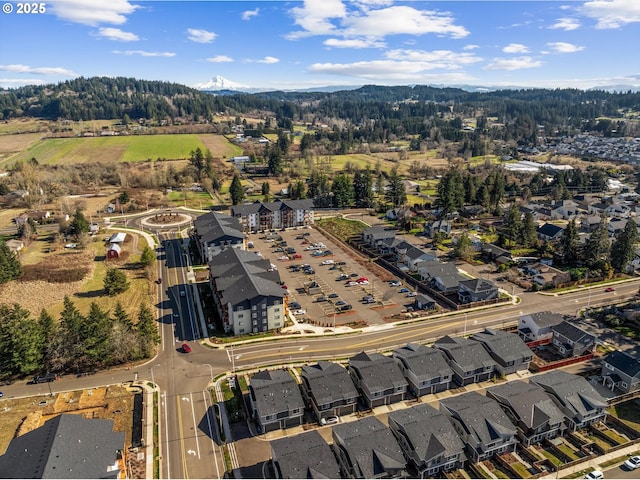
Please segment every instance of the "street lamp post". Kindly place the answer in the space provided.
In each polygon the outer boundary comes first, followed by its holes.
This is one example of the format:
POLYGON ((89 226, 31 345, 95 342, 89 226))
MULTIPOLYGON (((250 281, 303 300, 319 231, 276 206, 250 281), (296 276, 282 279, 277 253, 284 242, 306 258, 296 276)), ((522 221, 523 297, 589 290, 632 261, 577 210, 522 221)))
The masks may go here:
POLYGON ((154 364, 150 369, 152 381, 153 384, 156 385, 154 376, 153 369, 154 367, 158 367, 162 365, 159 364, 154 364))
POLYGON ((210 382, 212 385, 213 381, 213 373, 211 364, 206 363, 202 365, 204 365, 208 367, 210 372, 210 382))

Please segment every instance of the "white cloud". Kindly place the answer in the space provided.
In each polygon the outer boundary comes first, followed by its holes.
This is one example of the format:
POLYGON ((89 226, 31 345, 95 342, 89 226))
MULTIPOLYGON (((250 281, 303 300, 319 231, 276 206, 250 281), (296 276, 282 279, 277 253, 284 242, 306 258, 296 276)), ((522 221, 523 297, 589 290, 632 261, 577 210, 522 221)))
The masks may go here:
POLYGON ((206 61, 209 62, 214 63, 218 63, 233 62, 233 60, 231 57, 224 55, 217 55, 217 56, 206 58, 206 61))
POLYGON ((407 6, 391 6, 391 2, 382 0, 350 2, 347 6, 342 0, 305 0, 302 7, 294 7, 290 11, 296 25, 300 26, 302 30, 289 33, 286 38, 293 39, 321 35, 341 36, 347 39, 381 40, 388 35, 415 35, 434 34, 456 38, 466 37, 469 33, 464 27, 456 24, 454 19, 449 13, 432 10, 422 10, 407 6))
POLYGON ((133 5, 127 0, 57 0, 47 4, 47 9, 63 20, 94 26, 101 24, 124 24, 127 20, 127 15, 131 14, 141 6, 133 5))
POLYGON ((258 15, 260 10, 261 9, 257 8, 253 10, 248 10, 243 12, 241 16, 242 19, 245 20, 249 20, 253 17, 258 15))
POLYGON ((640 22, 640 3, 636 0, 592 0, 587 2, 577 9, 579 12, 597 21, 596 28, 601 29, 616 29, 630 23, 640 22))
POLYGON ((470 33, 463 27, 455 24, 453 18, 447 13, 425 10, 420 10, 407 6, 392 6, 387 8, 369 11, 366 15, 353 15, 345 18, 343 22, 345 26, 344 35, 349 36, 361 36, 377 38, 382 38, 388 35, 422 35, 431 33, 456 38, 466 37, 470 33))
POLYGON ((352 48, 356 49, 365 48, 381 48, 385 47, 385 43, 377 40, 371 39, 338 39, 332 38, 324 41, 323 44, 330 47, 339 48, 352 48))
POLYGON ((516 70, 541 67, 543 63, 538 60, 536 60, 529 56, 520 56, 522 57, 506 58, 495 58, 486 66, 483 68, 490 70, 516 70))
POLYGON ((31 67, 26 65, 18 64, 13 64, 9 65, 0 65, 0 71, 5 71, 17 73, 25 73, 43 75, 52 75, 74 77, 78 75, 73 72, 69 70, 62 67, 31 67))
POLYGON ((572 53, 584 50, 585 46, 578 46, 570 43, 562 42, 550 42, 545 45, 551 49, 553 53, 572 53))
POLYGON ((131 50, 123 51, 115 50, 111 53, 116 54, 130 56, 134 55, 138 55, 144 57, 174 57, 176 54, 172 52, 154 52, 139 50, 131 50))
POLYGON ((218 36, 214 32, 210 32, 202 29, 194 29, 191 28, 187 29, 188 39, 194 42, 199 43, 210 43, 218 36))
POLYGON ((396 61, 407 61, 414 62, 419 69, 424 70, 428 70, 437 68, 450 70, 453 69, 458 69, 463 66, 482 61, 483 59, 470 53, 459 53, 448 50, 422 51, 420 50, 398 50, 389 50, 385 55, 388 59, 396 61))
POLYGON ((97 37, 105 38, 110 40, 130 42, 139 40, 139 38, 136 34, 129 32, 122 31, 121 29, 108 27, 109 28, 100 28, 95 34, 96 38, 97 37))
POLYGON ((346 64, 320 63, 313 64, 308 67, 309 72, 337 75, 348 77, 354 77, 362 80, 371 81, 381 84, 389 84, 390 82, 425 83, 464 83, 470 81, 474 78, 463 72, 425 73, 431 67, 425 63, 408 61, 379 60, 358 62, 346 64))
POLYGON ((293 7, 289 12, 294 18, 294 23, 302 28, 302 31, 292 32, 285 38, 294 39, 317 35, 331 35, 335 33, 336 27, 328 20, 342 18, 346 16, 346 8, 341 0, 304 0, 303 7, 293 7))
POLYGON ((556 23, 555 23, 547 28, 552 29, 561 29, 565 31, 570 31, 575 30, 581 27, 581 22, 576 19, 564 17, 557 19, 556 23))
POLYGON ((22 86, 31 85, 43 85, 46 83, 41 79, 18 79, 4 78, 0 78, 0 88, 17 88, 22 86))
POLYGON ((470 44, 463 47, 463 50, 467 51, 474 50, 480 48, 480 46, 475 44, 470 44))
POLYGON ((259 60, 255 60, 255 63, 272 64, 278 63, 280 61, 278 58, 270 56, 265 56, 264 58, 259 60))
POLYGON ((512 43, 502 48, 504 49, 501 50, 505 53, 527 53, 530 51, 528 47, 522 44, 512 43))

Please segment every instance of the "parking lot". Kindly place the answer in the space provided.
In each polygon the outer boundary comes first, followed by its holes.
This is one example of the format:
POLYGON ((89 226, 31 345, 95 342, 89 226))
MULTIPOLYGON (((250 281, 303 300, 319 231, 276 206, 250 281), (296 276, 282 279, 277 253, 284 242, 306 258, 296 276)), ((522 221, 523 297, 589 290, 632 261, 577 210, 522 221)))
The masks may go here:
POLYGON ((379 278, 361 264, 336 244, 312 227, 302 228, 283 231, 274 231, 249 235, 249 241, 254 246, 251 250, 258 252, 277 267, 283 284, 288 293, 288 302, 299 321, 308 320, 328 327, 365 322, 369 325, 385 323, 385 318, 406 310, 408 306, 413 307, 414 298, 406 296, 411 294, 403 283, 392 287, 389 282, 396 279, 390 272, 383 278, 379 278))

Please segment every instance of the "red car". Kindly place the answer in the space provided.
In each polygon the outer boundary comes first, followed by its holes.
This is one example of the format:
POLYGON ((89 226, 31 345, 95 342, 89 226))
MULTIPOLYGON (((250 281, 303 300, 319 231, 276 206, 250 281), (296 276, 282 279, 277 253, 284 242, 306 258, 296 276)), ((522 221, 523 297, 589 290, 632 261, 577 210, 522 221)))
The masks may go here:
POLYGON ((189 353, 191 352, 191 348, 187 343, 183 343, 181 347, 183 353, 189 353))
POLYGON ((615 290, 615 288, 613 287, 607 287, 605 290, 605 292, 614 292, 615 290))

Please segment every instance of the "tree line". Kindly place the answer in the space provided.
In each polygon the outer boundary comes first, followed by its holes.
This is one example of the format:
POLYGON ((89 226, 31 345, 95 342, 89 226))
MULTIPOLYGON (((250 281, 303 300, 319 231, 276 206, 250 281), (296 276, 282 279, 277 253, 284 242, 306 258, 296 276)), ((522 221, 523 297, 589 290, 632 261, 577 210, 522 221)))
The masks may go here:
POLYGON ((58 322, 45 310, 36 318, 18 304, 0 304, 0 376, 4 379, 22 377, 44 372, 61 373, 80 373, 113 366, 150 357, 159 341, 156 322, 148 305, 141 305, 135 318, 131 317, 119 301, 112 311, 106 311, 93 301, 86 315, 81 314, 71 299, 65 296, 63 309, 58 322))

